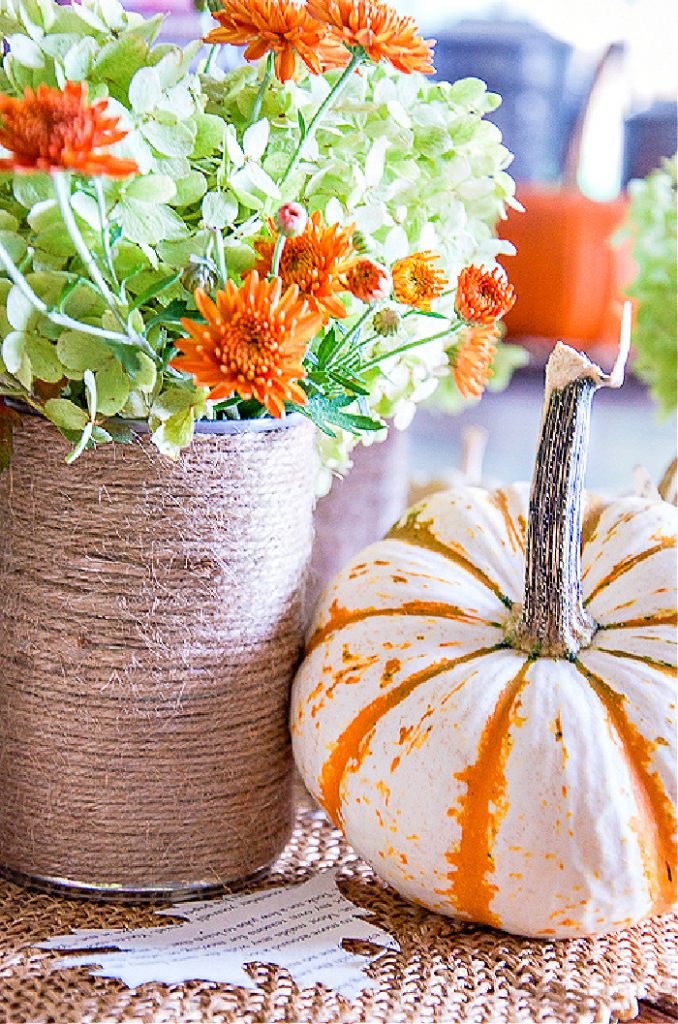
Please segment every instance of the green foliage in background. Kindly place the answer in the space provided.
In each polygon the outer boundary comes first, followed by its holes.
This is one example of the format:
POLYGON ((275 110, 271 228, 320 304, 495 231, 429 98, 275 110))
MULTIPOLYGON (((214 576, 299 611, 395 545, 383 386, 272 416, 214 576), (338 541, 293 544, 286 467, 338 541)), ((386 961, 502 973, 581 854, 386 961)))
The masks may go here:
POLYGON ((678 342, 677 319, 678 281, 677 226, 677 158, 673 157, 645 178, 631 181, 628 188, 631 201, 623 236, 632 238, 632 255, 637 263, 637 274, 627 293, 637 302, 636 322, 633 339, 638 354, 633 368, 649 386, 653 395, 665 413, 675 409, 677 404, 677 360, 678 342))

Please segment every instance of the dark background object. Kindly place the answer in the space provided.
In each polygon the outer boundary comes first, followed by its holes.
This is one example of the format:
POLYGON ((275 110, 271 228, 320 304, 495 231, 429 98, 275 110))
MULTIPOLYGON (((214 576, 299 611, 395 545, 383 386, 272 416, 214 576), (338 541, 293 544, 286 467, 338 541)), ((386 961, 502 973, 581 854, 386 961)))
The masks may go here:
POLYGON ((662 159, 673 156, 678 149, 678 102, 664 100, 653 103, 649 108, 635 113, 626 118, 624 124, 624 148, 622 178, 623 187, 633 178, 642 178, 661 164, 662 159))
POLYGON ((502 105, 488 117, 501 129, 506 145, 515 155, 510 172, 517 181, 555 182, 562 176, 572 136, 587 104, 597 71, 598 57, 579 51, 528 21, 518 20, 463 20, 439 35, 436 50, 437 77, 450 81, 469 76, 480 78, 486 82, 490 90, 502 95, 502 105))

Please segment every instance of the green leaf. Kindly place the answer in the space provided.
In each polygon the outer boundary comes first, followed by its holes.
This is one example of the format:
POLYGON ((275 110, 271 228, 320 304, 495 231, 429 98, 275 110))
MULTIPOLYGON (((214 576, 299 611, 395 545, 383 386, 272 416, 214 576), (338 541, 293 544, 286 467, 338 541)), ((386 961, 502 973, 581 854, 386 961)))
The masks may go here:
POLYGON ((181 275, 180 271, 164 277, 156 281, 137 297, 134 302, 130 307, 131 311, 147 303, 175 283, 181 275))
POLYGON ((349 396, 328 399, 320 395, 314 395, 310 399, 307 407, 299 407, 299 411, 307 410, 307 415, 326 433, 333 437, 332 431, 327 427, 336 426, 355 434, 365 431, 378 431, 384 428, 384 423, 367 416, 346 412, 343 407, 351 403, 353 399, 349 396))
POLYGON ((37 69, 42 69, 45 63, 44 57, 38 44, 27 36, 20 33, 15 33, 6 37, 6 40, 9 45, 12 60, 17 62, 26 68, 37 69))
MULTIPOLYGON (((107 82, 112 95, 127 107, 129 85, 136 71, 144 65, 148 52, 147 43, 142 39, 127 32, 124 37, 107 43, 103 46, 94 64, 90 77, 93 82, 107 82)), ((77 5, 80 12, 84 11, 84 5, 77 5)))
POLYGON ((30 362, 33 376, 42 381, 49 383, 57 383, 64 375, 64 368, 58 358, 55 346, 45 338, 35 334, 28 334, 25 341, 25 350, 30 362))
POLYGON ((128 374, 132 375, 137 371, 142 353, 136 345, 112 340, 107 340, 106 345, 123 367, 128 374))
POLYGON ((127 239, 140 245, 156 245, 160 240, 179 239, 187 230, 183 221, 175 213, 164 206, 158 206, 135 199, 123 196, 117 208, 119 212, 124 235, 127 239))
POLYGON ((335 369, 328 369, 326 373, 329 378, 337 384, 352 394, 366 396, 370 394, 369 389, 365 387, 364 383, 355 378, 341 373, 335 369))
POLYGON ((161 453, 173 459, 177 459, 182 449, 190 444, 194 430, 194 421, 192 412, 190 408, 177 412, 162 422, 152 435, 152 440, 161 453))
POLYGON ((87 413, 73 402, 66 399, 48 399, 44 406, 44 412, 47 418, 62 430, 82 431, 89 422, 87 413))
POLYGON ((163 422, 179 413, 191 408, 195 400, 196 395, 194 390, 188 388, 172 387, 165 391, 156 398, 151 408, 151 416, 156 418, 163 422))
POLYGON ((170 204, 175 207, 180 207, 191 206, 197 203, 204 195, 207 189, 207 181, 204 175, 198 171, 191 171, 188 175, 176 181, 176 195, 170 200, 170 204))
POLYGON ((232 193, 210 191, 204 196, 201 207, 202 217, 206 225, 211 228, 222 229, 234 223, 238 213, 238 201, 232 193))
POLYGON ((203 256, 206 250, 206 240, 207 232, 201 232, 200 237, 196 236, 174 241, 164 241, 158 243, 157 250, 161 260, 169 266, 176 269, 183 269, 193 256, 203 256))
POLYGON ((36 324, 41 315, 32 303, 17 286, 13 285, 7 297, 6 308, 7 319, 13 328, 18 331, 28 330, 36 324))
POLYGON ((70 237, 64 231, 63 223, 55 223, 40 233, 36 239, 36 247, 49 254, 60 257, 62 266, 65 264, 69 257, 75 254, 75 247, 70 237))
POLYGON ((216 151, 221 150, 223 144, 225 128, 225 123, 222 118, 212 114, 203 113, 195 116, 196 134, 192 157, 199 159, 209 156, 216 151))
POLYGON ((176 193, 176 185, 169 176, 157 174, 148 174, 132 178, 125 190, 126 197, 133 198, 148 203, 164 204, 173 199, 176 193))
POLYGON ((478 78, 474 77, 467 77, 458 80, 451 84, 449 91, 450 98, 454 103, 467 108, 473 108, 482 103, 487 92, 487 86, 485 82, 478 78))
POLYGON ((120 411, 127 401, 130 390, 130 380, 118 359, 114 359, 105 367, 96 373, 97 404, 96 408, 97 412, 105 416, 114 415, 120 411))
POLYGON ((151 393, 155 387, 157 379, 157 369, 155 364, 151 358, 141 351, 137 353, 138 366, 132 373, 134 387, 147 394, 151 393))
POLYGON ((19 331, 11 331, 4 339, 2 343, 2 360, 6 368, 9 373, 16 376, 20 369, 23 361, 26 357, 25 348, 26 334, 19 331))
POLYGON ((111 433, 99 425, 93 425, 91 436, 92 441, 98 444, 103 444, 112 442, 113 440, 111 433))
POLYGON ((95 371, 103 369, 113 358, 111 351, 103 341, 95 337, 74 331, 65 331, 59 337, 56 347, 56 353, 59 360, 68 370, 75 371, 79 375, 88 369, 95 371))
POLYGON ((141 132, 150 144, 162 155, 173 157, 191 155, 195 142, 195 129, 191 124, 179 123, 172 125, 155 121, 145 123, 141 127, 141 132))
POLYGON ((323 338, 318 348, 317 355, 318 366, 322 368, 329 362, 343 343, 344 335, 332 327, 323 338))
POLYGON ((0 210, 0 231, 16 232, 19 227, 19 222, 17 218, 5 210, 0 210))
POLYGON ((107 431, 111 438, 115 443, 128 444, 134 440, 135 432, 129 427, 124 426, 121 424, 116 424, 108 422, 107 425, 107 431))
POLYGON ((162 87, 157 69, 152 67, 142 67, 135 73, 130 83, 128 94, 131 107, 136 113, 147 113, 154 109, 162 96, 162 87))
POLYGON ((68 50, 64 58, 64 72, 67 79, 74 81, 80 81, 89 76, 98 46, 96 40, 90 36, 86 36, 68 50))
POLYGON ((26 256, 27 250, 26 241, 14 231, 0 230, 0 239, 11 260, 16 265, 20 265, 26 256))

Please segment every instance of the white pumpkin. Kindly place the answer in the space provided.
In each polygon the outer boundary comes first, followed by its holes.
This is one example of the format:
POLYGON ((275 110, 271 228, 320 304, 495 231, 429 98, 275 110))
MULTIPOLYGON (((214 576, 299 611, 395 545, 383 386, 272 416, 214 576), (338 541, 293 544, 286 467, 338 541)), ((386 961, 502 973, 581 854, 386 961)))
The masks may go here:
POLYGON ((405 896, 436 911, 521 934, 548 937, 583 936, 622 928, 674 905, 676 869, 676 739, 675 716, 676 614, 676 508, 635 496, 610 501, 588 500, 582 493, 590 398, 598 386, 622 383, 624 355, 609 378, 584 357, 560 345, 549 364, 542 436, 532 490, 522 484, 491 491, 465 487, 431 496, 410 510, 382 541, 367 548, 343 570, 318 606, 305 660, 293 687, 291 722, 295 758, 308 788, 376 872, 405 896))

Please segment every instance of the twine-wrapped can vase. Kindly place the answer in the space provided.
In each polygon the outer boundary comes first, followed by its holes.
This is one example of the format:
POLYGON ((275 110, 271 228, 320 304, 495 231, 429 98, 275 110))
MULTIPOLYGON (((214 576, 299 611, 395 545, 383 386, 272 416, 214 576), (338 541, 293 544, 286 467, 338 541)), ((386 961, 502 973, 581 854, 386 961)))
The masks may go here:
POLYGON ((142 430, 129 445, 106 445, 66 466, 67 443, 41 418, 25 415, 15 431, 12 463, 0 481, 0 872, 24 883, 98 897, 182 895, 217 889, 270 863, 283 848, 291 828, 292 762, 286 722, 289 689, 303 641, 303 591, 311 546, 315 464, 313 427, 300 415, 277 421, 200 423, 191 446, 176 463, 160 455, 142 430))

